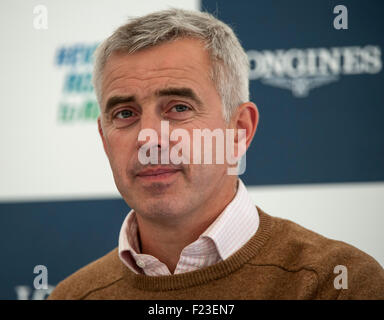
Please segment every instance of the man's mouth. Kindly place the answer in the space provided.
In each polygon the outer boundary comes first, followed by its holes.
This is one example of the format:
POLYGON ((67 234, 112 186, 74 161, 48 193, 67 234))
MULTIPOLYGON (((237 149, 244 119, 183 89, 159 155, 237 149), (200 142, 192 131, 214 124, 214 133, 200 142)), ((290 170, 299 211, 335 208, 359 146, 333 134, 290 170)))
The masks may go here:
POLYGON ((161 181, 166 180, 176 175, 182 169, 174 168, 167 168, 161 167, 163 168, 159 168, 147 169, 143 170, 138 173, 137 176, 141 179, 149 181, 161 181))

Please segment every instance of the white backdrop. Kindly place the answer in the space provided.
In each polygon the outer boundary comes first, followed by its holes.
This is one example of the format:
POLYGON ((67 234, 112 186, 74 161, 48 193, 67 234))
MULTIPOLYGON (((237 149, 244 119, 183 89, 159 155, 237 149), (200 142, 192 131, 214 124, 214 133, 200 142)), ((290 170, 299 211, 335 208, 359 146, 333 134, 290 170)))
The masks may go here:
MULTIPOLYGON (((0 22, 1 41, 0 78, 1 97, 0 116, 1 157, 0 162, 0 201, 38 199, 45 200, 104 197, 117 196, 109 164, 102 148, 95 121, 76 121, 62 124, 58 121, 59 103, 64 98, 62 94, 65 76, 69 71, 69 67, 61 67, 54 63, 58 48, 65 46, 70 47, 79 44, 91 45, 101 41, 108 36, 129 17, 141 15, 156 10, 172 7, 180 7, 190 9, 199 9, 199 2, 195 0, 148 0, 144 1, 126 0, 92 0, 46 1, 5 0, 0 2, 1 17, 0 22), (33 9, 37 5, 45 5, 48 12, 48 29, 35 29, 33 9)), ((82 98, 80 94, 73 98, 82 98)))

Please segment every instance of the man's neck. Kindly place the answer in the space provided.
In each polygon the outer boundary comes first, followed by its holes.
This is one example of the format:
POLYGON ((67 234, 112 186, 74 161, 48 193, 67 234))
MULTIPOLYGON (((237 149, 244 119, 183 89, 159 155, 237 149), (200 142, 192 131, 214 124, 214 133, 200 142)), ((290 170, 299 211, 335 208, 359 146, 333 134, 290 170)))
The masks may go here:
POLYGON ((173 274, 175 270, 182 251, 185 247, 197 240, 202 233, 213 223, 224 209, 235 197, 238 185, 238 181, 236 181, 236 188, 231 190, 223 202, 212 201, 211 206, 209 209, 207 207, 201 208, 195 212, 188 215, 182 220, 177 223, 167 224, 160 224, 150 220, 145 219, 139 215, 137 215, 139 234, 139 240, 141 247, 141 253, 152 255, 168 266, 169 271, 173 274), (213 202, 216 206, 212 207, 213 202))

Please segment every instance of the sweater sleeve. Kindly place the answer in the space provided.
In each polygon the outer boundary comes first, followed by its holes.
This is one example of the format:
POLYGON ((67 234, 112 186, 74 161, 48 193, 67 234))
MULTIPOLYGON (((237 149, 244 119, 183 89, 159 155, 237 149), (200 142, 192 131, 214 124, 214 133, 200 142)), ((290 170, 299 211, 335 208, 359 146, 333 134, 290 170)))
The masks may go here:
POLYGON ((312 268, 316 271, 318 278, 318 287, 316 299, 325 300, 384 300, 384 269, 372 256, 351 245, 341 241, 327 239, 320 242, 321 246, 316 245, 317 253, 313 253, 313 261, 312 268))
POLYGON ((348 286, 346 289, 340 288, 337 299, 342 300, 384 300, 384 270, 378 262, 365 253, 363 259, 353 259, 348 263, 350 267, 347 270, 347 280, 348 286))

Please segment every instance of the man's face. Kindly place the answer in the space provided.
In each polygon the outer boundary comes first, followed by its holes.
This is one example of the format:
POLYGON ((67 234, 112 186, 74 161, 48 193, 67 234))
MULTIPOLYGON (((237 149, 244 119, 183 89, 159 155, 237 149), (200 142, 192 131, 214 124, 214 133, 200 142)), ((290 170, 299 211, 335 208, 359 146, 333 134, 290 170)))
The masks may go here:
POLYGON ((193 39, 180 39, 175 41, 150 48, 128 55, 122 52, 114 52, 108 60, 103 73, 101 117, 98 121, 99 129, 112 170, 117 188, 125 200, 136 212, 144 217, 154 219, 176 219, 201 210, 206 210, 232 192, 237 177, 227 175, 227 166, 222 164, 188 164, 174 165, 170 164, 144 165, 139 162, 138 151, 145 141, 137 141, 141 130, 150 128, 156 131, 159 138, 157 142, 159 148, 170 150, 177 142, 161 139, 161 121, 169 121, 169 133, 178 128, 186 130, 192 138, 192 129, 206 129, 213 130, 218 128, 224 131, 227 126, 223 116, 221 100, 209 76, 211 68, 209 57, 200 41, 193 39), (170 168, 176 170, 168 173, 152 175, 146 169, 170 168))

